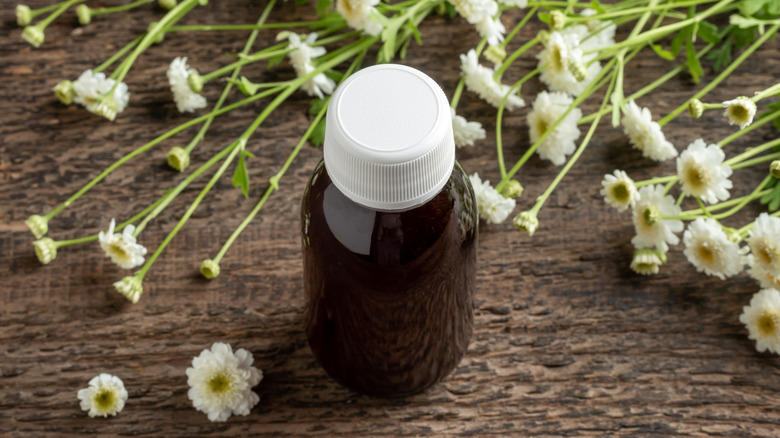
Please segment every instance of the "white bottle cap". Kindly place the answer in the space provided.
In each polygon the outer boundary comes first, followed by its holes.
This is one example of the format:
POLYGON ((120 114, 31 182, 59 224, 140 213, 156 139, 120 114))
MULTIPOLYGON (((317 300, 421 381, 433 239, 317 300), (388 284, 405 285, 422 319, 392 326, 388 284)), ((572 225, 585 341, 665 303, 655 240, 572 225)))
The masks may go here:
POLYGON ((403 65, 383 64, 366 68, 355 73, 342 83, 333 95, 327 112, 324 155, 326 169, 335 186, 354 202, 376 210, 398 210, 411 208, 427 201, 440 191, 450 177, 454 165, 455 149, 450 110, 447 98, 436 82, 420 71, 403 65))

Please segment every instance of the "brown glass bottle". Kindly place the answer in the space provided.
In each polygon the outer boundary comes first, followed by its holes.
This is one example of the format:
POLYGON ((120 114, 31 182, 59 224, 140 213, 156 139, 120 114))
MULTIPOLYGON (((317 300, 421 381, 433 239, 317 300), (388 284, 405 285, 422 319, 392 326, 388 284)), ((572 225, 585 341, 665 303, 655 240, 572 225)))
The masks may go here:
POLYGON ((304 193, 301 215, 306 302, 305 315, 306 332, 313 353, 327 373, 340 383, 358 392, 379 396, 401 396, 420 392, 445 376, 457 365, 467 348, 472 331, 476 260, 477 214, 473 191, 463 170, 456 162, 451 176, 442 189, 422 205, 402 211, 383 211, 367 208, 350 200, 332 182, 324 163, 319 162, 304 193))

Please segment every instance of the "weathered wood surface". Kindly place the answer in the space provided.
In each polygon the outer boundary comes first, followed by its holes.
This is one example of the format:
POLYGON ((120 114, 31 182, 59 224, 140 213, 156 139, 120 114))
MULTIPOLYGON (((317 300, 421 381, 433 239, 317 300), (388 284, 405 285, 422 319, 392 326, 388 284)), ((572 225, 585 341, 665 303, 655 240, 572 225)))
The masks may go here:
MULTIPOLYGON (((0 148, 0 265, 5 269, 0 287, 0 435, 45 437, 84 434, 162 436, 577 436, 779 436, 780 424, 780 359, 756 352, 737 316, 758 286, 744 275, 724 282, 695 272, 677 247, 659 276, 643 278, 629 270, 633 230, 628 213, 620 215, 605 205, 598 194, 602 175, 620 167, 639 179, 673 171, 673 163, 658 165, 641 158, 619 130, 604 125, 590 148, 543 210, 540 229, 532 239, 507 225, 481 225, 475 333, 467 355, 452 375, 423 394, 395 401, 360 396, 334 384, 314 361, 302 329, 302 287, 298 224, 299 200, 306 180, 322 151, 306 147, 265 207, 223 260, 221 277, 208 283, 196 273, 201 260, 212 256, 252 206, 307 125, 308 99, 299 93, 277 111, 250 142, 252 183, 249 201, 225 177, 147 275, 142 301, 133 306, 113 290, 112 283, 125 275, 92 244, 62 250, 53 264, 40 266, 31 248, 32 236, 22 223, 29 215, 47 212, 114 160, 188 117, 176 113, 164 74, 172 57, 184 55, 203 73, 221 65, 243 46, 247 32, 174 34, 142 56, 126 81, 132 92, 130 107, 112 124, 76 107, 59 105, 50 90, 61 79, 72 78, 103 61, 161 13, 150 6, 118 18, 98 17, 89 27, 78 28, 72 12, 46 30, 45 45, 36 50, 20 40, 11 1, 2 1, 0 148), (265 377, 256 389, 262 400, 248 417, 233 417, 226 423, 212 423, 188 401, 185 370, 193 357, 217 340, 252 351, 265 377), (119 375, 131 394, 124 412, 111 419, 90 419, 79 408, 75 392, 101 371, 119 375)), ((167 149, 190 138, 182 134, 126 165, 49 223, 55 239, 78 237, 104 229, 112 217, 127 219, 182 177, 163 165, 167 149)), ((405 63, 428 71, 451 95, 459 76, 457 56, 476 44, 477 34, 462 21, 436 17, 423 23, 424 47, 412 47, 405 63)), ((773 42, 711 95, 714 102, 763 88, 778 78, 780 54, 773 42)), ((496 181, 492 108, 465 92, 460 112, 488 127, 488 139, 457 154, 465 169, 496 181)), ((218 120, 192 160, 198 164, 238 135, 264 105, 259 103, 218 120)), ((732 131, 714 111, 697 123, 683 115, 664 130, 679 149, 703 134, 711 143, 732 131)), ((211 2, 186 20, 190 23, 248 22, 261 14, 261 1, 211 2)), ((677 106, 698 88, 682 74, 641 102, 652 107, 656 118, 677 106)), ((155 248, 197 193, 193 187, 143 233, 141 243, 155 248)), ((554 175, 555 167, 535 158, 520 177, 527 190, 517 210, 526 209, 554 175)), ((528 146, 524 108, 508 115, 505 126, 508 161, 518 158, 528 146)), ((649 54, 632 63, 626 89, 632 92, 671 67, 649 54)), ((294 75, 287 62, 267 72, 258 66, 245 70, 250 78, 273 80, 294 75)), ((307 18, 311 15, 289 3, 281 4, 271 20, 307 18)), ((516 79, 536 64, 529 55, 506 75, 516 79)), ((755 144, 778 135, 768 127, 751 136, 755 144)), ((540 85, 533 81, 523 92, 529 104, 540 85)), ((737 177, 737 192, 748 190, 748 175, 737 177)), ((214 102, 221 88, 210 84, 204 93, 214 102)), ((536 24, 525 30, 513 47, 532 37, 536 24)), ((274 32, 263 32, 259 42, 271 42, 274 32)), ((598 103, 588 100, 586 114, 598 103)), ((505 16, 508 26, 518 17, 505 16)))

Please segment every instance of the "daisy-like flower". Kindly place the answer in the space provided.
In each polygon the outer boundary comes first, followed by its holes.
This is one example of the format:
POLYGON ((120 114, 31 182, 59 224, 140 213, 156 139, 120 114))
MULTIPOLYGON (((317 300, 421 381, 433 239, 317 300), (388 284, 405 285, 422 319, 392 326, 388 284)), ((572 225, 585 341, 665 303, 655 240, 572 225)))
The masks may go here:
POLYGON ((138 302, 143 292, 142 280, 137 276, 127 276, 113 284, 116 290, 134 304, 138 302))
MULTIPOLYGON (((465 75, 465 85, 471 91, 477 94, 488 103, 497 108, 499 107, 503 99, 509 92, 511 87, 501 83, 496 82, 493 78, 494 71, 485 67, 478 63, 476 52, 472 49, 466 54, 460 54, 462 75, 465 75)), ((510 111, 516 108, 525 106, 523 99, 512 92, 506 99, 505 108, 510 111)))
POLYGON ((538 219, 536 215, 530 211, 525 211, 518 214, 513 220, 513 224, 515 228, 519 230, 526 231, 529 236, 533 236, 539 225, 538 219))
MULTIPOLYGON (((605 48, 615 44, 615 39, 616 25, 610 21, 604 22, 594 18, 585 22, 586 31, 580 38, 582 51, 587 52, 605 48)), ((594 9, 586 8, 581 11, 580 15, 584 17, 592 16, 598 14, 594 9)), ((595 53, 585 55, 586 62, 596 57, 595 53)), ((571 26, 572 28, 579 27, 580 25, 575 26, 571 26)), ((579 28, 577 32, 581 31, 579 28)))
POLYGON ((259 383, 263 376, 261 371, 252 366, 253 360, 251 353, 244 349, 239 349, 234 352, 229 344, 221 343, 214 343, 210 350, 203 350, 192 362, 192 367, 186 370, 189 387, 188 396, 197 410, 206 413, 210 421, 225 421, 232 415, 248 415, 250 411, 259 401, 259 397, 250 389, 259 383))
POLYGON ((725 109, 724 114, 728 119, 730 125, 739 125, 740 129, 743 129, 751 124, 756 113, 757 109, 756 104, 749 98, 744 96, 740 96, 732 100, 726 101, 722 103, 725 109))
POLYGON ((378 13, 374 7, 378 4, 380 0, 336 0, 336 11, 343 16, 349 26, 357 30, 362 30, 369 35, 376 36, 382 32, 383 28, 382 24, 371 16, 378 13))
POLYGON ((716 276, 722 279, 735 275, 741 272, 745 264, 745 251, 740 248, 738 244, 730 240, 717 221, 710 218, 698 218, 689 225, 683 236, 685 247, 684 253, 690 263, 696 267, 699 272, 703 272, 711 276, 716 276))
POLYGON ((102 416, 103 417, 113 416, 122 411, 128 398, 128 394, 121 379, 115 376, 106 373, 102 373, 89 381, 89 386, 78 391, 77 396, 80 401, 80 406, 82 410, 87 411, 90 417, 102 416))
MULTIPOLYGON (((292 49, 288 56, 293 67, 299 77, 305 76, 316 69, 311 60, 327 53, 324 47, 314 47, 310 46, 316 41, 317 34, 313 33, 306 35, 299 35, 290 31, 287 36, 290 43, 287 49, 292 49)), ((329 78, 323 73, 319 73, 305 83, 301 87, 310 96, 316 96, 319 98, 323 98, 325 94, 331 94, 335 88, 335 82, 329 78)))
POLYGON ((514 198, 507 198, 500 194, 489 183, 489 181, 482 181, 477 172, 469 177, 474 190, 478 210, 481 218, 485 220, 489 223, 502 223, 515 208, 516 202, 514 198))
POLYGON ((581 29, 587 30, 586 26, 580 26, 561 31, 555 31, 549 34, 549 38, 544 48, 537 56, 541 70, 540 79, 551 91, 567 93, 576 96, 582 93, 599 72, 601 67, 597 61, 585 66, 587 60, 583 56, 580 44, 580 32, 568 30, 572 29, 576 30, 581 29), (579 65, 577 70, 572 70, 579 65))
POLYGON ((632 143, 637 149, 641 150, 644 156, 657 161, 665 161, 675 157, 679 154, 672 144, 666 140, 659 124, 652 121, 652 116, 648 108, 641 108, 631 99, 623 109, 624 115, 622 119, 623 128, 632 143))
POLYGON ((639 188, 639 196, 633 209, 633 222, 637 233, 632 239, 632 244, 638 248, 655 248, 664 253, 668 251, 670 244, 674 245, 679 243, 679 237, 675 234, 680 232, 684 229, 683 221, 676 219, 662 219, 661 216, 678 216, 681 212, 681 208, 676 205, 674 198, 670 195, 665 195, 663 185, 652 185, 639 188))
POLYGON ((486 133, 479 122, 468 121, 463 117, 456 114, 455 110, 451 108, 452 123, 454 136, 455 145, 458 147, 473 146, 476 140, 484 139, 486 137, 486 133))
POLYGON ((667 260, 666 254, 660 251, 647 248, 636 248, 630 267, 633 271, 641 275, 654 275, 659 273, 661 265, 665 263, 667 260))
POLYGON ((123 233, 114 233, 115 223, 115 219, 112 219, 107 232, 100 231, 98 237, 99 242, 101 247, 115 264, 125 269, 131 269, 144 263, 144 256, 147 251, 145 247, 136 243, 136 238, 132 235, 135 230, 135 225, 128 225, 124 228, 123 233))
POLYGON ((681 182, 683 193, 689 196, 699 197, 705 202, 712 204, 729 199, 729 190, 733 187, 732 182, 728 179, 732 173, 731 167, 723 164, 725 155, 721 148, 714 144, 707 145, 702 139, 697 139, 687 147, 677 159, 677 172, 681 182))
POLYGON ((206 107, 207 103, 206 98, 197 92, 193 91, 188 80, 190 74, 198 74, 197 70, 188 66, 186 57, 176 57, 171 63, 167 71, 167 76, 172 93, 179 112, 193 112, 198 109, 206 107))
MULTIPOLYGON (((576 122, 582 117, 582 111, 578 108, 574 108, 560 122, 538 147, 536 151, 541 158, 549 160, 556 165, 564 164, 567 156, 574 152, 576 148, 575 142, 581 134, 576 122)), ((529 134, 531 142, 535 144, 566 111, 573 101, 571 97, 565 93, 541 91, 537 96, 533 104, 533 110, 528 114, 529 134)))
POLYGON ((73 101, 84 106, 91 112, 102 116, 113 121, 118 113, 123 111, 126 107, 129 101, 129 93, 127 85, 122 82, 118 83, 113 79, 106 77, 103 72, 95 73, 91 70, 85 70, 77 80, 73 82, 73 88, 75 95, 73 101))
POLYGON ((780 290, 780 218, 771 216, 766 213, 761 213, 755 221, 753 226, 749 233, 749 237, 746 239, 750 250, 748 261, 750 268, 748 272, 752 277, 759 281, 762 287, 767 288, 771 288, 780 290))
POLYGON ((773 353, 780 354, 780 292, 775 289, 764 289, 756 293, 752 298, 749 305, 744 307, 739 319, 747 328, 749 333, 749 339, 756 341, 756 350, 760 352, 769 351, 773 353))
POLYGON ((633 181, 628 176, 626 172, 621 170, 615 170, 613 174, 607 174, 602 181, 602 187, 600 194, 604 197, 606 202, 621 212, 634 205, 639 197, 638 192, 633 181))
POLYGON ((42 264, 48 264, 56 258, 57 250, 56 242, 50 238, 46 237, 39 240, 34 241, 34 250, 37 257, 42 264))
POLYGON ((453 5, 460 15, 470 23, 475 26, 481 37, 486 38, 490 46, 496 45, 503 41, 503 36, 505 32, 505 28, 501 22, 496 16, 499 11, 498 5, 495 0, 447 0, 453 5))

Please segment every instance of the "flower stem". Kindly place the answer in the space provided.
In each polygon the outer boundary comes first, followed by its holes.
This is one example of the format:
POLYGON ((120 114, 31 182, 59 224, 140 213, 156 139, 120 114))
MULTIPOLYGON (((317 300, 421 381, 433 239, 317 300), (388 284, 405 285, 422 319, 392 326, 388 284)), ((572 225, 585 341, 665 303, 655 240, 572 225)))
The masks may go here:
POLYGON ((496 118, 496 137, 497 159, 502 180, 506 175, 506 171, 504 159, 503 149, 502 134, 503 114, 508 97, 514 94, 516 90, 520 89, 525 82, 540 72, 540 68, 536 68, 514 84, 512 86, 502 100, 498 108, 496 118))
POLYGON ((506 58, 506 59, 501 65, 495 72, 493 76, 496 79, 500 78, 506 70, 515 60, 529 49, 534 46, 540 42, 538 36, 533 38, 527 42, 506 58))
POLYGON ((108 14, 130 10, 137 7, 155 0, 136 0, 136 1, 122 5, 92 9, 90 9, 90 15, 94 17, 98 15, 108 14))
POLYGON ((248 64, 286 54, 291 50, 285 47, 288 45, 285 43, 280 43, 258 52, 251 55, 240 55, 238 60, 234 62, 202 76, 203 83, 206 83, 227 73, 248 64))
POLYGON ((92 70, 96 73, 104 70, 108 67, 114 63, 128 52, 138 45, 143 38, 143 34, 133 40, 111 56, 111 57, 92 70))
MULTIPOLYGON (((774 24, 771 29, 759 38, 739 55, 739 56, 714 79, 690 98, 689 100, 698 99, 705 95, 717 86, 721 82, 725 79, 743 62, 770 37, 776 32, 780 25, 774 24)), ((658 122, 660 126, 663 126, 689 107, 687 101, 681 105, 663 118, 658 122)))
POLYGON ((776 139, 765 143, 759 146, 752 148, 747 149, 746 151, 727 160, 722 163, 725 165, 733 166, 737 164, 760 153, 772 148, 780 144, 780 138, 776 138, 776 139))
POLYGON ((731 134, 723 139, 717 143, 721 147, 722 147, 740 137, 756 129, 765 124, 773 121, 776 117, 780 116, 780 107, 772 112, 764 114, 763 116, 754 122, 750 125, 731 134))
POLYGON ((42 31, 52 22, 69 8, 74 5, 83 2, 87 0, 69 0, 59 4, 55 11, 47 16, 47 17, 35 24, 35 27, 38 27, 42 31))
POLYGON ((500 45, 505 48, 508 44, 524 26, 536 13, 539 7, 540 6, 534 6, 527 12, 526 12, 523 18, 512 30, 505 38, 505 40, 500 45))

